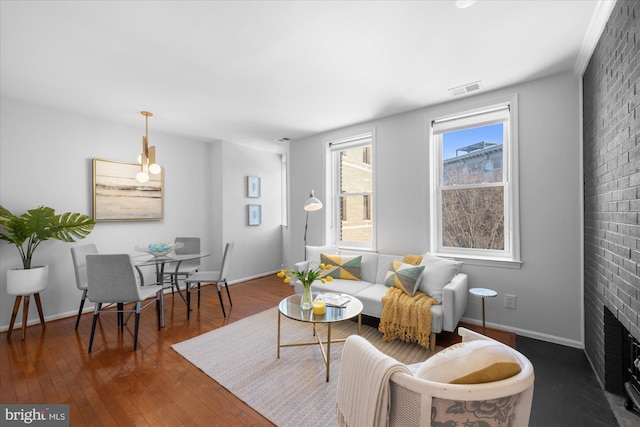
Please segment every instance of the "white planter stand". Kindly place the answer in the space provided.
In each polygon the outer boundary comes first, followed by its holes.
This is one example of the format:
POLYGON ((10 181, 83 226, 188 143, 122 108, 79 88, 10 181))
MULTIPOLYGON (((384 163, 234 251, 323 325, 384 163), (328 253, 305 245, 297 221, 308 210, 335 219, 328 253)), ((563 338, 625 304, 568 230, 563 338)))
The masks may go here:
POLYGON ((8 332, 7 339, 10 339, 12 331, 22 299, 24 297, 22 317, 22 332, 21 339, 25 340, 30 294, 34 295, 42 327, 45 330, 45 324, 41 301, 39 293, 47 288, 48 284, 48 280, 49 266, 39 266, 28 269, 13 269, 7 270, 7 294, 16 296, 8 332))

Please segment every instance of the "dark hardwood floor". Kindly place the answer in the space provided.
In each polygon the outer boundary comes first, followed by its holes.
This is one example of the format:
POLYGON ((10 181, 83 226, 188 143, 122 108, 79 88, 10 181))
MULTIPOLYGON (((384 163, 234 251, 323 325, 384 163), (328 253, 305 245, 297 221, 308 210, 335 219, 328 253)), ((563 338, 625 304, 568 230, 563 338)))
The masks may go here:
MULTIPOLYGON (((6 332, 0 335, 0 402, 7 404, 70 404, 70 426, 179 426, 183 425, 268 426, 272 424, 171 349, 172 344, 188 339, 273 307, 283 298, 293 293, 293 289, 274 275, 230 286, 233 307, 229 310, 227 296, 223 293, 228 318, 223 317, 215 287, 202 292, 201 308, 197 310, 193 293, 191 320, 187 320, 185 304, 178 295, 165 294, 166 327, 158 332, 153 303, 142 312, 137 352, 133 352, 133 318, 121 334, 117 328, 115 314, 105 313, 100 316, 92 353, 87 353, 92 320, 91 313, 83 315, 78 330, 74 330, 75 317, 48 322, 44 331, 39 324, 28 327, 25 341, 21 341, 19 330, 7 341, 6 332)), ((46 293, 42 301, 46 306, 46 293)))
MULTIPOLYGON (((0 404, 70 404, 70 426, 268 426, 272 424, 171 349, 172 344, 194 337, 273 307, 283 298, 293 293, 293 289, 274 275, 234 285, 230 289, 234 305, 230 310, 223 291, 228 318, 223 317, 214 287, 202 292, 201 309, 195 308, 195 294, 191 319, 187 321, 186 306, 179 296, 166 295, 166 327, 158 332, 153 304, 142 312, 138 350, 133 353, 133 320, 121 334, 116 326, 116 316, 111 313, 101 314, 92 354, 87 353, 92 317, 91 313, 83 314, 78 331, 74 331, 75 317, 48 322, 44 331, 38 324, 28 327, 26 341, 20 341, 20 333, 14 333, 9 341, 6 332, 0 335, 0 404)), ((544 427, 573 425, 606 427, 618 425, 582 351, 488 329, 487 334, 518 349, 528 356, 534 365, 536 378, 531 426, 544 427)), ((460 340, 455 333, 443 333, 438 336, 438 345, 447 346, 460 340)), ((481 331, 480 326, 462 324, 469 328, 481 331)), ((42 301, 46 306, 46 293, 42 301)))

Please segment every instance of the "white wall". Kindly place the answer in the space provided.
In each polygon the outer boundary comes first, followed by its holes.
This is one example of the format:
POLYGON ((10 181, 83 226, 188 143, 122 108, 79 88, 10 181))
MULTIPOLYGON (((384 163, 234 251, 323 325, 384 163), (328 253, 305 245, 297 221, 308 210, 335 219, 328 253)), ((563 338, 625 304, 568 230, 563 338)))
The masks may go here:
MULTIPOLYGON (((87 238, 77 243, 66 243, 53 240, 42 243, 36 252, 34 263, 50 265, 50 285, 42 295, 45 318, 50 319, 73 315, 77 312, 81 294, 76 288, 70 249, 74 244, 95 243, 102 253, 133 252, 136 244, 149 241, 172 240, 177 236, 201 236, 203 250, 211 252, 212 256, 202 260, 202 269, 215 269, 219 267, 224 244, 227 239, 236 239, 237 259, 232 264, 229 279, 233 282, 278 270, 281 264, 280 207, 279 155, 258 152, 218 141, 206 142, 154 132, 153 120, 161 120, 161 114, 156 114, 149 124, 149 141, 158 149, 158 161, 164 168, 164 220, 156 221, 98 223, 87 238), (263 226, 250 228, 246 224, 244 178, 248 174, 263 176, 263 198, 257 200, 263 204, 263 226), (227 154, 231 161, 223 160, 227 154)), ((0 204, 17 214, 39 205, 51 206, 59 213, 70 211, 92 215, 92 158, 134 162, 140 150, 144 124, 142 116, 140 126, 130 127, 2 97, 0 107, 0 204)), ((6 270, 22 266, 17 249, 0 240, 0 330, 8 328, 14 298, 6 294, 6 270)), ((29 316, 29 323, 37 322, 37 312, 33 306, 29 316)))
POLYGON ((242 279, 262 276, 268 272, 278 271, 282 263, 282 240, 281 221, 282 217, 281 196, 281 155, 234 144, 223 144, 223 191, 222 206, 224 226, 223 237, 224 242, 235 240, 234 256, 235 261, 231 267, 231 278, 239 276, 233 273, 242 268, 242 279), (261 196, 257 198, 248 198, 246 188, 246 176, 258 176, 261 180, 261 196), (262 206, 262 224, 257 226, 249 226, 247 208, 248 204, 257 204, 262 206))
MULTIPOLYGON (((154 132, 150 123, 150 142, 158 147, 158 159, 165 168, 165 216, 164 221, 101 223, 83 243, 96 243, 102 252, 130 252, 135 244, 151 240, 169 240, 178 235, 200 235, 204 248, 214 255, 204 260, 203 268, 218 268, 224 242, 236 240, 236 251, 229 278, 234 282, 276 271, 283 262, 282 247, 290 247, 284 257, 289 265, 303 258, 304 203, 311 188, 321 200, 326 200, 324 140, 356 133, 362 129, 375 129, 377 250, 382 253, 427 252, 429 239, 427 117, 440 115, 442 111, 498 95, 519 93, 521 251, 524 263, 520 270, 464 265, 472 286, 494 288, 500 296, 487 302, 487 322, 525 335, 581 347, 583 338, 581 269, 579 92, 578 79, 569 73, 522 84, 491 94, 484 94, 291 142, 289 158, 289 225, 283 232, 290 245, 283 245, 281 219, 280 155, 218 141, 207 143, 154 132), (262 177, 262 198, 253 200, 246 197, 245 181, 248 174, 262 177), (255 201, 263 206, 263 224, 256 227, 247 226, 246 205, 255 201), (517 295, 517 310, 503 309, 504 293, 517 295)), ((91 157, 124 161, 136 159, 145 128, 120 125, 2 97, 0 115, 0 204, 17 213, 43 203, 59 211, 92 212, 91 157)), ((48 241, 38 250, 35 262, 52 266, 50 286, 42 295, 46 318, 73 315, 79 302, 68 243, 48 241)), ((7 329, 13 300, 6 293, 6 270, 21 265, 16 249, 0 241, 0 329, 7 329)), ((308 244, 324 244, 327 209, 310 214, 308 244)), ((471 298, 466 318, 480 320, 480 301, 471 298)), ((33 309, 29 321, 38 319, 33 309)))
MULTIPOLYGON (((519 97, 520 189, 521 252, 524 263, 520 269, 499 268, 465 264, 464 271, 470 275, 470 287, 490 287, 498 292, 497 298, 487 300, 486 320, 488 324, 516 331, 520 334, 579 347, 583 346, 583 330, 581 268, 581 218, 579 90, 579 79, 570 73, 518 85, 506 89, 415 111, 292 142, 290 146, 291 236, 291 253, 285 256, 297 261, 303 257, 304 212, 301 207, 312 187, 321 200, 326 200, 324 153, 324 141, 358 133, 362 129, 375 129, 375 149, 376 188, 375 199, 378 252, 399 254, 429 251, 429 171, 427 119, 455 109, 464 110, 467 103, 517 93, 519 97), (504 309, 504 293, 517 295, 517 310, 504 309)), ((310 215, 308 243, 324 244, 323 232, 328 223, 326 208, 321 215, 310 215)), ((481 320, 480 300, 471 297, 465 317, 477 321, 481 320)))
MULTIPOLYGON (((134 162, 141 148, 141 136, 145 133, 142 117, 140 127, 128 127, 96 119, 2 97, 1 104, 0 163, 0 204, 18 215, 27 209, 41 205, 51 206, 59 213, 68 211, 81 212, 92 216, 92 158, 134 162)), ((44 313, 47 320, 72 314, 77 311, 81 294, 76 288, 70 249, 73 245, 95 243, 99 251, 105 253, 125 252, 133 254, 135 245, 142 242, 172 240, 179 235, 201 237, 203 250, 209 251, 213 249, 210 195, 212 191, 211 145, 153 131, 152 121, 149 133, 150 144, 157 146, 159 163, 164 167, 164 220, 157 221, 97 223, 92 233, 85 239, 77 243, 66 243, 53 240, 42 243, 34 257, 34 263, 50 265, 50 281, 48 289, 42 294, 44 313)), ((6 294, 6 270, 21 266, 17 250, 5 242, 0 242, 0 328, 6 329, 10 319, 13 298, 6 294)), ((215 260, 211 257, 203 260, 203 265, 213 268, 215 260)), ((36 309, 30 311, 29 321, 37 319, 36 309)))

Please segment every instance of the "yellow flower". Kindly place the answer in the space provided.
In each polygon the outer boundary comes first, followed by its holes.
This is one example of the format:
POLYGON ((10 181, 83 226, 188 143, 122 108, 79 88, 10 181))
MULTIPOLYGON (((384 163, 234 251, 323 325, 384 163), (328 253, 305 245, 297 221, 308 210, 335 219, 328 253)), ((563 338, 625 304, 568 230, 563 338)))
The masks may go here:
POLYGON ((320 269, 324 269, 326 268, 325 264, 321 263, 319 266, 320 269))
POLYGON ((328 281, 332 281, 333 279, 333 277, 331 276, 327 276, 324 278, 328 281))
POLYGON ((334 267, 330 264, 327 264, 325 268, 328 269, 330 269, 334 267))
POLYGON ((321 270, 328 268, 323 264, 321 268, 301 271, 289 270, 284 269, 280 271, 276 274, 278 278, 283 278, 284 283, 290 283, 294 280, 300 281, 305 288, 309 287, 316 280, 320 280, 325 284, 325 280, 321 277, 321 270))
POLYGON ((321 279, 321 283, 325 283, 327 281, 324 279, 325 278, 321 279))

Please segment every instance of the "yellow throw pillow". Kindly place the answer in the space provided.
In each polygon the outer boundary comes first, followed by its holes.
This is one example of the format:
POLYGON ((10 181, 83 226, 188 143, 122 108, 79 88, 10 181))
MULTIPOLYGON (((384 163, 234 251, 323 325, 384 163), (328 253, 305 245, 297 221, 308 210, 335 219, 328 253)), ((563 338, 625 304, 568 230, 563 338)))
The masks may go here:
POLYGON ((341 256, 322 253, 321 256, 321 263, 327 265, 331 265, 331 268, 321 272, 321 277, 325 277, 330 276, 335 279, 355 280, 357 281, 361 280, 361 264, 362 256, 341 256))
POLYGON ((423 255, 407 254, 404 257, 403 262, 407 264, 416 265, 416 266, 420 264, 423 258, 423 255))
POLYGON ((521 366, 512 349, 505 345, 494 341, 486 340, 474 340, 453 345, 436 354, 421 364, 416 373, 417 377, 434 382, 454 384, 476 384, 492 382, 506 379, 518 374, 521 370, 521 366))

